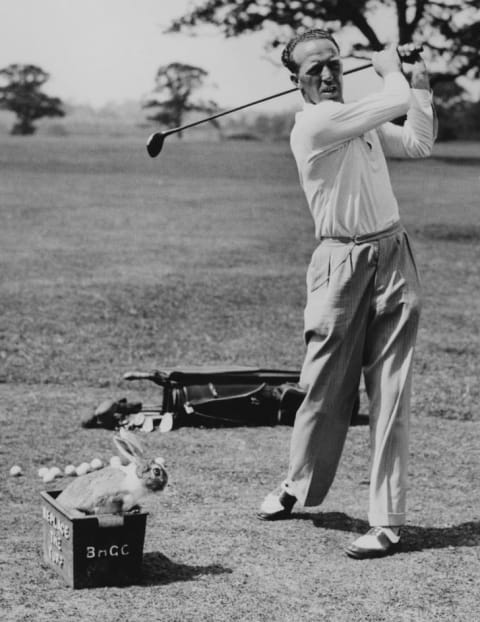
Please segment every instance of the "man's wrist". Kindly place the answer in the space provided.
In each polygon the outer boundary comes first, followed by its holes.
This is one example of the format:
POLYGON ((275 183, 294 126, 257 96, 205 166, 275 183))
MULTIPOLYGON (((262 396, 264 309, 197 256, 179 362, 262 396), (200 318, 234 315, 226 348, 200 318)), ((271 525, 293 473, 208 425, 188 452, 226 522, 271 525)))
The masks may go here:
POLYGON ((411 83, 411 87, 417 89, 430 90, 430 83, 429 79, 427 75, 424 76, 412 77, 411 83))
POLYGON ((384 79, 382 80, 398 79, 398 76, 405 79, 405 77, 403 73, 400 68, 398 69, 393 69, 386 72, 381 76, 384 79))
POLYGON ((426 68, 424 64, 420 62, 420 66, 414 67, 414 68, 411 74, 410 82, 412 88, 421 89, 430 89, 430 82, 428 73, 426 68))

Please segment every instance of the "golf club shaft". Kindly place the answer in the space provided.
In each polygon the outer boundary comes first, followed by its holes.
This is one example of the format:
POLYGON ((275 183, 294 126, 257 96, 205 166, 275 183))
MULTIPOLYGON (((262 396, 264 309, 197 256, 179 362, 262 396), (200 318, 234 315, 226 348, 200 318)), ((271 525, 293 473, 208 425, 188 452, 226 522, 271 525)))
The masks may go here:
MULTIPOLYGON (((293 88, 250 102, 234 108, 223 111, 191 123, 164 131, 162 135, 167 136, 174 133, 180 132, 184 130, 215 119, 261 103, 298 91, 298 87, 293 87, 293 88)), ((359 71, 372 67, 372 63, 361 65, 352 69, 345 71, 343 75, 347 75, 359 71)))
MULTIPOLYGON (((187 129, 213 120, 223 116, 285 95, 293 92, 298 91, 298 86, 290 89, 259 99, 231 109, 216 113, 208 117, 180 126, 160 132, 154 132, 149 138, 146 145, 148 154, 153 158, 161 152, 165 138, 172 134, 181 132, 187 129)), ((397 47, 397 51, 401 61, 409 63, 415 62, 419 57, 420 52, 423 50, 422 46, 418 46, 410 44, 410 49, 400 51, 397 47)), ((372 67, 372 62, 345 71, 343 75, 347 75, 372 67)))

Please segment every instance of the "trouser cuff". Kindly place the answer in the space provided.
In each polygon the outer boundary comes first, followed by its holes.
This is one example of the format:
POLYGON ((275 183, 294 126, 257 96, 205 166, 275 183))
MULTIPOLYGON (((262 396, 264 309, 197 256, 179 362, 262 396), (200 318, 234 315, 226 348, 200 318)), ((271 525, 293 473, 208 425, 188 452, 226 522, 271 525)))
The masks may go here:
POLYGON ((368 517, 370 526, 391 527, 399 527, 405 524, 406 517, 405 513, 369 513, 368 517))

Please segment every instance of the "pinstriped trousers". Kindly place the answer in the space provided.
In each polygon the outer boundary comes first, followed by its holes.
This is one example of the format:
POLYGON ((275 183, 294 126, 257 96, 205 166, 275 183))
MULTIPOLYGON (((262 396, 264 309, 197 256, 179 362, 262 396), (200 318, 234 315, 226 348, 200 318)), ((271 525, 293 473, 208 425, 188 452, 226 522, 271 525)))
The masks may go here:
POLYGON ((400 526, 405 522, 409 423, 412 361, 420 312, 420 287, 418 274, 407 233, 398 222, 386 231, 350 240, 323 239, 313 254, 307 273, 307 301, 305 309, 305 338, 307 346, 300 382, 307 394, 297 413, 291 439, 289 469, 285 489, 307 507, 321 504, 333 481, 342 452, 362 372, 370 406, 371 465, 369 503, 369 521, 372 526, 400 526))

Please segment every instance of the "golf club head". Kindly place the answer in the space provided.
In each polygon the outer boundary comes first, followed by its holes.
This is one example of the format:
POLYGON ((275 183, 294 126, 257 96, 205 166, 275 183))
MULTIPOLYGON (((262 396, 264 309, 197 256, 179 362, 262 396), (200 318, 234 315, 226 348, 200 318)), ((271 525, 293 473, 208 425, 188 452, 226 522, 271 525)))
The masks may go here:
POLYGON ((157 157, 160 152, 161 152, 166 135, 166 134, 161 132, 157 132, 150 135, 146 146, 148 154, 153 158, 157 157))

